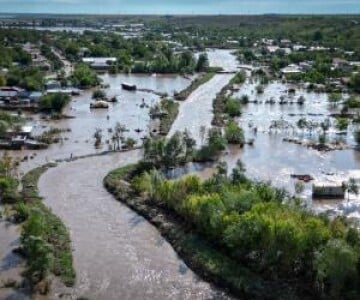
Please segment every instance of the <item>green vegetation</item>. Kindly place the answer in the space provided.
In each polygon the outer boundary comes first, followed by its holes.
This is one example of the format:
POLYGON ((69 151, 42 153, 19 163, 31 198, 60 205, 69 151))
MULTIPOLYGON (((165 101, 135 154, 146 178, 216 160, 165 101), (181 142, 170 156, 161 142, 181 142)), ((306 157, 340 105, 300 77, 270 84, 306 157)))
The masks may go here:
POLYGON ((52 67, 54 71, 60 71, 63 66, 63 64, 61 60, 55 55, 49 46, 42 44, 40 50, 41 50, 41 54, 48 59, 51 63, 52 67))
POLYGON ((282 191, 273 188, 267 184, 252 182, 243 175, 243 168, 240 163, 230 177, 226 177, 226 166, 220 166, 217 173, 211 178, 203 182, 196 176, 189 176, 176 180, 167 180, 156 170, 147 169, 142 164, 111 172, 104 180, 105 185, 119 200, 123 201, 152 221, 174 246, 177 251, 201 274, 227 287, 233 292, 246 298, 262 298, 293 299, 308 297, 337 299, 341 297, 349 299, 359 294, 360 276, 357 266, 360 261, 360 236, 358 230, 354 229, 342 218, 336 218, 332 221, 323 216, 316 216, 297 205, 297 201, 282 191), (125 188, 120 179, 132 182, 132 189, 125 188), (188 230, 192 233, 187 237, 183 232, 188 230))
MULTIPOLYGON (((212 121, 212 125, 215 126, 223 126, 224 124, 224 120, 225 106, 228 99, 226 95, 229 88, 230 88, 230 84, 229 84, 222 88, 222 89, 216 96, 213 102, 213 110, 214 116, 212 121)), ((239 105, 241 105, 240 103, 239 101, 239 105)), ((236 111, 236 107, 235 106, 235 109, 236 111)))
POLYGON ((75 69, 71 77, 73 84, 80 87, 85 88, 96 86, 100 83, 98 78, 96 72, 91 69, 88 65, 84 64, 78 64, 75 68, 75 69))
POLYGON ((39 109, 40 111, 49 112, 61 113, 64 107, 69 103, 71 99, 69 95, 60 93, 57 93, 53 94, 48 94, 43 96, 40 100, 39 105, 39 109))
POLYGON ((12 86, 18 86, 25 89, 32 91, 39 91, 43 89, 44 81, 44 72, 38 68, 32 67, 21 68, 15 66, 10 69, 6 76, 6 81, 7 85, 12 86))
POLYGON ((198 162, 215 161, 223 150, 225 150, 226 146, 226 140, 223 136, 220 129, 216 128, 213 128, 209 130, 207 138, 206 144, 202 145, 200 149, 196 152, 194 156, 194 160, 198 162))
POLYGON ((177 93, 175 93, 175 99, 181 101, 186 100, 188 96, 200 86, 212 79, 215 74, 216 73, 210 72, 206 73, 205 73, 194 79, 188 87, 181 91, 177 93))
POLYGON ((106 98, 106 94, 104 90, 97 89, 93 92, 92 97, 94 99, 102 99, 106 98))
POLYGON ((165 136, 166 135, 167 135, 171 128, 171 126, 176 118, 178 114, 179 110, 179 103, 176 102, 170 99, 165 98, 161 100, 159 109, 162 114, 161 113, 160 120, 160 134, 165 136))
POLYGON ((47 293, 49 288, 49 279, 48 275, 52 273, 60 277, 63 282, 68 286, 74 285, 75 273, 72 264, 72 257, 69 234, 67 230, 59 218, 54 215, 42 202, 38 193, 37 184, 40 177, 51 165, 46 165, 35 169, 29 172, 21 179, 22 189, 21 193, 18 192, 18 182, 15 178, 18 163, 5 153, 0 162, 0 195, 3 203, 10 203, 15 211, 14 216, 14 220, 21 224, 22 229, 21 238, 21 251, 26 258, 27 263, 25 275, 29 280, 34 291, 41 293, 47 293))
POLYGON ((328 101, 333 104, 335 105, 342 99, 342 95, 339 93, 331 93, 328 97, 328 101))
POLYGON ((231 80, 230 83, 233 84, 241 84, 245 82, 246 78, 246 73, 244 71, 240 71, 242 72, 238 72, 231 80))
POLYGON ((346 118, 342 118, 340 117, 336 119, 336 128, 341 131, 346 131, 348 128, 349 124, 349 120, 346 118))
POLYGON ((19 115, 14 115, 7 113, 9 112, 0 111, 0 136, 2 137, 6 134, 7 130, 11 129, 14 130, 18 130, 23 123, 24 123, 24 119, 19 115))
POLYGON ((353 90, 354 92, 359 93, 360 93, 360 74, 358 71, 356 74, 352 75, 350 82, 350 86, 353 90))
POLYGON ((238 144, 242 145, 245 143, 245 139, 244 134, 242 129, 234 120, 230 120, 226 126, 225 129, 225 137, 228 143, 231 144, 238 144))
POLYGON ((355 141, 359 147, 360 145, 360 130, 356 130, 354 133, 354 137, 355 141))
POLYGON ((5 152, 2 157, 0 161, 0 194, 1 202, 10 204, 18 202, 20 196, 18 192, 18 182, 14 175, 16 172, 18 163, 10 156, 5 152))
POLYGON ((169 168, 177 166, 185 163, 193 159, 195 142, 189 135, 186 131, 183 133, 177 132, 168 140, 164 138, 150 139, 146 139, 144 142, 144 160, 145 162, 158 168, 162 167, 169 168))
POLYGON ((225 100, 225 105, 224 112, 230 116, 231 117, 236 117, 241 115, 241 104, 239 100, 231 97, 227 97, 225 100))
POLYGON ((344 107, 351 108, 360 108, 360 97, 358 96, 352 96, 348 99, 347 99, 344 105, 346 106, 344 107))
POLYGON ((72 286, 75 280, 75 272, 72 265, 72 257, 69 233, 59 218, 54 215, 42 202, 38 194, 37 185, 40 176, 52 165, 48 165, 34 169, 26 174, 22 179, 23 190, 22 193, 23 202, 19 202, 15 207, 17 214, 16 219, 23 221, 22 228, 21 241, 23 251, 27 259, 27 267, 26 274, 35 290, 43 286, 40 282, 47 283, 45 288, 41 288, 41 293, 46 293, 49 287, 47 278, 50 272, 61 278, 65 285, 72 286))
POLYGON ((57 128, 50 128, 49 130, 45 131, 40 135, 34 138, 37 140, 37 141, 48 145, 55 143, 58 143, 61 139, 61 133, 66 131, 68 130, 57 128))

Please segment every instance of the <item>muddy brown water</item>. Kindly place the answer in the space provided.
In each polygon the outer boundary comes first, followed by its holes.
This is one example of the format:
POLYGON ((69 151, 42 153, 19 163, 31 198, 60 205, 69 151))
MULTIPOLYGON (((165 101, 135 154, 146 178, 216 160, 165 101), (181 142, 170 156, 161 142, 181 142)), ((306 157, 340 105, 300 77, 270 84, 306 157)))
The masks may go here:
POLYGON ((21 274, 24 270, 24 266, 25 262, 22 257, 12 251, 20 246, 19 228, 10 222, 5 221, 5 215, 4 218, 0 218, 0 299, 13 300, 19 299, 20 300, 30 299, 26 294, 19 290, 15 290, 11 288, 4 288, 3 286, 7 283, 12 282, 16 282, 16 284, 21 284, 23 280, 21 274))
MULTIPOLYGON (((70 230, 73 243, 75 266, 78 277, 75 289, 65 289, 57 280, 51 299, 63 295, 71 299, 81 296, 88 296, 92 299, 184 299, 206 299, 227 297, 200 280, 177 256, 169 244, 164 241, 155 229, 144 220, 116 201, 102 188, 102 179, 111 169, 136 161, 140 157, 137 151, 132 154, 118 154, 90 158, 62 164, 57 168, 49 170, 40 180, 40 191, 47 205, 52 208, 55 214, 59 215, 70 230)), ((49 161, 87 154, 107 150, 105 142, 102 149, 94 150, 92 136, 95 128, 101 128, 104 133, 104 140, 108 139, 107 130, 118 121, 126 125, 129 131, 126 135, 134 138, 138 141, 145 135, 149 120, 148 109, 160 98, 153 93, 123 91, 120 86, 123 81, 134 83, 140 88, 145 88, 171 95, 189 85, 191 80, 178 76, 159 75, 155 76, 131 75, 102 75, 105 84, 110 84, 106 91, 108 97, 117 96, 118 102, 110 105, 110 109, 106 111, 89 109, 91 98, 91 92, 84 92, 80 97, 75 97, 65 112, 76 117, 75 119, 47 122, 40 120, 34 120, 35 132, 41 132, 51 127, 71 128, 71 132, 62 134, 66 141, 43 151, 14 151, 9 153, 16 157, 28 156, 28 160, 21 164, 20 171, 24 173, 49 161), (144 130, 139 135, 133 131, 138 128, 144 130), (144 101, 148 107, 141 109, 140 104, 144 101)), ((230 59, 232 63, 234 59, 227 51, 212 51, 210 63, 217 59, 223 63, 230 59)), ((7 256, 12 250, 2 242, 0 249, 7 256)), ((4 240, 7 233, 0 226, 0 239, 4 240)), ((228 74, 221 77, 221 84, 225 85, 228 74)), ((14 239, 18 239, 18 231, 9 235, 14 239)), ((210 94, 206 104, 213 102, 210 94)), ((186 128, 188 122, 184 121, 182 130, 186 128)), ((17 258, 8 257, 14 264, 17 258)))
POLYGON ((55 168, 48 170, 41 178, 39 183, 40 193, 44 198, 45 203, 61 218, 70 230, 73 249, 74 265, 77 272, 76 284, 74 289, 67 289, 59 285, 54 287, 51 299, 57 299, 61 294, 65 294, 65 299, 75 299, 80 296, 84 296, 90 299, 216 299, 226 298, 223 294, 198 278, 183 262, 176 254, 172 248, 159 234, 157 230, 144 219, 117 201, 103 188, 102 179, 112 169, 137 161, 142 154, 138 151, 84 159, 69 163, 64 163, 55 168))

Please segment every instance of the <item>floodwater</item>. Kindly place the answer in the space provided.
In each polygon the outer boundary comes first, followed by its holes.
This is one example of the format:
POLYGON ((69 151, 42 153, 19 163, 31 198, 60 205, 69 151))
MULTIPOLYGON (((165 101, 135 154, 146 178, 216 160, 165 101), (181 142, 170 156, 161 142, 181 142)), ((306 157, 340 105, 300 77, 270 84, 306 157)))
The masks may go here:
MULTIPOLYGON (((335 119, 329 116, 336 111, 328 102, 326 94, 316 93, 309 93, 299 88, 294 97, 287 95, 288 86, 279 82, 274 82, 269 84, 262 95, 257 95, 255 91, 256 84, 247 81, 234 96, 239 97, 245 94, 249 96, 251 102, 257 99, 258 103, 250 103, 243 106, 243 113, 238 122, 244 128, 246 139, 254 139, 254 146, 246 146, 242 150, 232 146, 223 158, 228 164, 230 170, 239 158, 243 161, 247 169, 247 174, 252 178, 259 180, 271 181, 277 187, 285 188, 294 193, 295 180, 290 178, 290 174, 311 174, 316 180, 340 182, 347 180, 350 175, 359 178, 360 174, 360 152, 352 149, 322 152, 300 145, 284 142, 282 138, 297 138, 303 140, 317 140, 321 129, 316 127, 312 132, 297 128, 296 123, 300 118, 304 118, 315 123, 320 123, 329 117, 331 125, 327 135, 329 140, 340 140, 352 148, 355 143, 353 137, 354 125, 349 126, 346 135, 338 135, 335 126, 335 119), (300 96, 304 96, 306 100, 304 105, 290 104, 291 101, 295 102, 300 96), (269 129, 272 121, 280 121, 277 128, 269 129), (284 96, 288 104, 278 104, 280 96, 284 96), (276 100, 275 104, 265 103, 272 97, 276 100), (256 126, 258 133, 253 133, 256 126)), ((337 213, 360 219, 360 198, 350 194, 350 200, 312 201, 311 196, 311 184, 306 184, 304 192, 299 195, 308 207, 313 207, 317 212, 326 211, 333 214, 337 213)))
POLYGON ((71 132, 65 132, 61 134, 63 141, 57 144, 53 144, 47 150, 30 151, 28 150, 8 152, 13 156, 22 158, 28 155, 29 159, 21 164, 21 171, 25 172, 44 163, 58 159, 69 158, 71 154, 78 156, 101 152, 109 149, 109 144, 112 134, 108 130, 114 127, 117 122, 125 125, 128 131, 124 133, 125 138, 130 137, 136 140, 137 144, 141 144, 141 139, 148 135, 150 122, 149 111, 151 106, 158 102, 160 97, 153 93, 140 91, 132 92, 122 90, 121 86, 121 82, 127 82, 136 84, 139 89, 145 88, 160 93, 166 93, 171 96, 176 91, 180 91, 189 85, 193 77, 187 78, 176 75, 148 75, 132 74, 128 75, 124 74, 112 75, 105 74, 100 76, 103 80, 104 85, 108 85, 105 91, 109 98, 116 96, 118 102, 113 103, 109 103, 109 109, 90 109, 89 106, 92 101, 92 91, 85 91, 79 96, 74 97, 68 107, 65 109, 64 114, 76 117, 72 119, 66 119, 58 121, 47 121, 36 119, 32 122, 34 129, 34 134, 36 135, 53 127, 65 129, 71 129, 71 132), (93 136, 97 128, 102 129, 102 143, 100 149, 95 149, 93 136), (145 107, 141 107, 144 101, 145 107), (140 132, 136 131, 138 128, 140 132))
MULTIPOLYGON (((16 284, 21 284, 23 280, 20 273, 24 271, 24 261, 21 256, 20 256, 12 251, 20 246, 19 229, 18 227, 10 222, 6 221, 4 215, 4 219, 0 217, 0 287, 0 299, 11 299, 15 300, 18 299, 25 300, 30 298, 27 295, 22 293, 21 290, 15 290, 9 287, 5 289, 4 284, 12 282, 16 282, 16 284)), ((0 214, 3 213, 3 209, 4 208, 0 207, 0 214)))
POLYGON ((92 299, 140 299, 222 299, 226 297, 196 276, 176 254, 172 248, 159 234, 157 230, 144 219, 117 201, 103 188, 102 179, 112 169, 135 162, 142 156, 139 150, 131 152, 83 159, 74 162, 61 164, 57 167, 49 170, 41 177, 39 185, 40 193, 44 198, 45 203, 62 219, 70 231, 73 249, 74 263, 77 273, 75 289, 68 289, 58 285, 54 287, 52 299, 57 299, 62 293, 66 296, 61 299, 75 299, 82 296, 92 299))
MULTIPOLYGON (((168 136, 172 136, 177 131, 182 131, 186 128, 194 139, 196 140, 198 146, 204 143, 205 141, 201 132, 201 128, 210 129, 213 116, 213 111, 212 103, 217 94, 230 80, 235 75, 229 74, 216 74, 213 78, 194 91, 184 102, 180 102, 179 114, 172 126, 168 136)), ((224 71, 237 71, 237 62, 235 56, 233 56, 229 50, 207 50, 210 66, 222 67, 224 71)))

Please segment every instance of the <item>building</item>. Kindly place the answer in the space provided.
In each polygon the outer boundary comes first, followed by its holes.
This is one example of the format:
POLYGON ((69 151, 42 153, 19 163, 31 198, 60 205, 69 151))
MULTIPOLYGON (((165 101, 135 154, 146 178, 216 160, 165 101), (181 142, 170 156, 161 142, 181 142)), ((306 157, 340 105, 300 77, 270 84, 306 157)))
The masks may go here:
POLYGON ((345 190, 341 182, 327 182, 315 181, 312 187, 312 194, 313 198, 330 198, 343 199, 345 195, 345 190))
POLYGON ((281 70, 281 73, 284 75, 298 74, 302 73, 302 72, 301 68, 298 65, 292 64, 286 67, 281 70))
POLYGON ((87 64, 91 67, 95 69, 106 69, 110 67, 115 64, 116 64, 117 60, 117 58, 113 57, 84 57, 83 59, 82 57, 82 62, 87 64))
POLYGON ((16 87, 11 87, 3 86, 5 87, 0 87, 0 100, 4 101, 8 101, 17 100, 20 96, 20 94, 24 91, 20 88, 16 87))
POLYGON ((59 81, 55 80, 49 80, 51 81, 47 81, 45 85, 45 89, 48 90, 57 89, 61 89, 61 83, 59 81))

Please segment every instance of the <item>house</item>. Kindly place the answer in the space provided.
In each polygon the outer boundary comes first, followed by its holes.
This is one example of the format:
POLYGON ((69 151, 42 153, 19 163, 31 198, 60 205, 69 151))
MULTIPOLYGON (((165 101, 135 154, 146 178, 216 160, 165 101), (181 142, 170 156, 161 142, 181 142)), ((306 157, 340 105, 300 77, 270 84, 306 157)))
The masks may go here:
POLYGON ((15 87, 11 87, 3 86, 5 87, 0 87, 0 100, 4 101, 17 100, 20 95, 23 91, 21 88, 15 87))
POLYGON ((282 69, 281 68, 281 73, 284 75, 298 74, 302 73, 302 72, 301 68, 297 65, 293 64, 290 64, 290 65, 282 69))
POLYGON ((51 81, 47 81, 45 85, 45 88, 46 90, 59 89, 61 88, 61 83, 59 81, 55 80, 49 80, 51 81))
POLYGON ((305 50, 308 48, 306 46, 297 44, 298 45, 293 45, 292 47, 294 51, 300 51, 305 50))
POLYGON ((281 39, 280 42, 281 47, 290 47, 292 43, 290 40, 286 39, 281 39))
POLYGON ((39 102, 39 101, 43 95, 43 93, 41 92, 33 91, 35 92, 30 92, 28 95, 28 100, 29 98, 30 102, 35 103, 39 102))
POLYGON ((106 69, 110 67, 116 63, 117 62, 117 58, 113 57, 84 57, 83 59, 82 57, 82 62, 87 64, 91 67, 95 69, 106 69))
POLYGON ((335 69, 340 69, 346 72, 351 72, 352 68, 352 67, 348 61, 344 59, 338 58, 333 58, 332 65, 335 69))
POLYGON ((268 46, 265 48, 268 53, 274 53, 278 50, 280 50, 280 47, 278 46, 268 46))
POLYGON ((3 137, 7 138, 8 139, 18 138, 20 137, 24 139, 30 138, 32 134, 33 128, 32 126, 23 126, 19 127, 14 127, 9 129, 5 132, 3 137))

